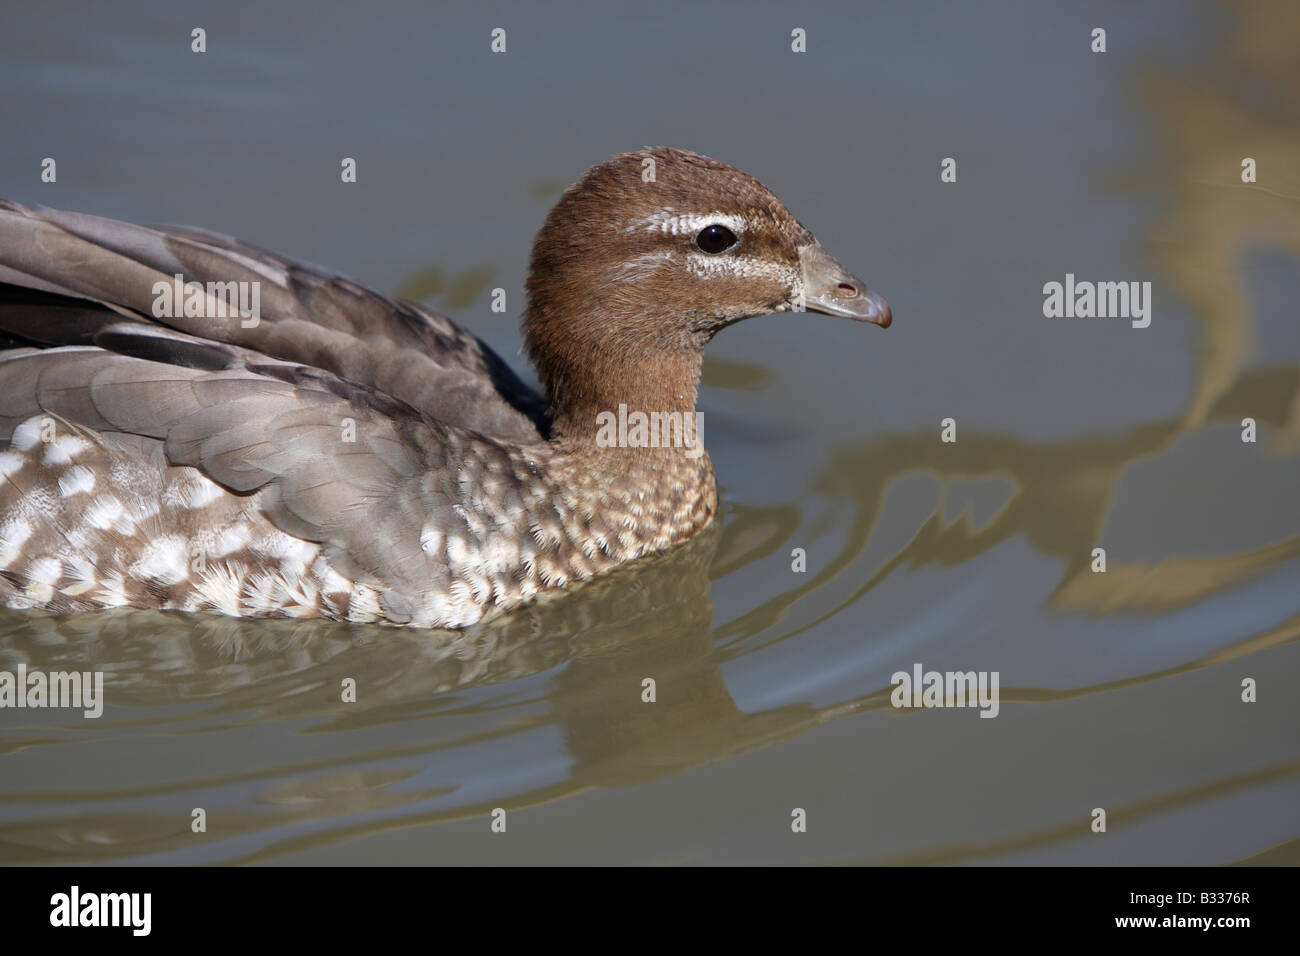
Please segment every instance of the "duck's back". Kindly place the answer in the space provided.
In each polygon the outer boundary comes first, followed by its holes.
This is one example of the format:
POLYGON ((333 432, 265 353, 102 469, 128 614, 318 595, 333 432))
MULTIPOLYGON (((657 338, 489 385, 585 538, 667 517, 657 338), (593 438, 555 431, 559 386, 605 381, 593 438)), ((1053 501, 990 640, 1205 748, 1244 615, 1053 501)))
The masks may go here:
MULTIPOLYGON (((235 345, 280 360, 316 368, 391 396, 434 420, 517 445, 537 442, 544 427, 545 404, 489 347, 435 310, 378 294, 349 279, 212 232, 189 227, 148 227, 0 199, 0 284, 0 332, 15 345, 47 347, 95 344, 113 351, 115 338, 101 334, 106 326, 128 320, 149 326, 169 328, 202 339, 235 345), (257 283, 260 313, 255 324, 236 316, 189 316, 173 301, 173 315, 156 316, 156 283, 173 284, 176 275, 207 287, 209 283, 257 283)), ((167 349, 161 345, 148 357, 168 362, 167 349)))
POLYGON ((496 589, 521 587, 516 579, 497 579, 482 545, 494 515, 515 519, 545 495, 520 449, 543 444, 543 403, 489 348, 438 313, 379 295, 345 279, 197 229, 154 229, 0 201, 0 385, 0 503, 0 601, 70 611, 119 605, 460 625, 480 617, 496 589), (178 298, 159 311, 159 290, 179 276, 187 283, 258 283, 258 315, 187 315, 178 298), (472 516, 461 506, 466 489, 487 486, 495 497, 472 516))

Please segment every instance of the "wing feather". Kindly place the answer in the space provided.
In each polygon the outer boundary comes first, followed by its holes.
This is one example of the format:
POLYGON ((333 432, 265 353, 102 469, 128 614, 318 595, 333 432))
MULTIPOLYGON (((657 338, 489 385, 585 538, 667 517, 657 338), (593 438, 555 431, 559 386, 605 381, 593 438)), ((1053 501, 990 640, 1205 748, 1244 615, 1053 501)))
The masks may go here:
MULTIPOLYGON (((532 444, 545 434, 544 402, 485 344, 436 311, 375 293, 351 280, 221 235, 188 227, 145 227, 91 216, 0 200, 0 282, 9 284, 0 296, 0 331, 46 346, 98 343, 110 349, 121 343, 97 333, 126 316, 154 328, 163 324, 198 339, 239 346, 282 361, 317 368, 398 399, 431 419, 513 444, 532 444), (237 316, 153 316, 156 282, 171 283, 177 274, 195 282, 259 282, 260 322, 247 329, 237 316)), ((172 361, 160 352, 155 359, 172 361)), ((191 361, 200 355, 191 347, 191 361)))

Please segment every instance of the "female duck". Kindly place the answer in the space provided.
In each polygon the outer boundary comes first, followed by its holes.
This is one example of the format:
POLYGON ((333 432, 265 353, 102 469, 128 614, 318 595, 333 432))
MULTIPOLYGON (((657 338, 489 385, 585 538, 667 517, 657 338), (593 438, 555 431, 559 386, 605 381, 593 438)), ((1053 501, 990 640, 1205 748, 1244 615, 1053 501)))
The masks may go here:
POLYGON ((708 524, 718 505, 712 464, 692 442, 637 441, 635 429, 610 442, 612 415, 676 421, 693 414, 704 346, 720 328, 750 316, 802 308, 889 326, 889 306, 834 260, 767 189, 745 173, 697 154, 662 148, 617 156, 593 168, 554 206, 533 245, 523 326, 527 352, 546 390, 543 401, 485 345, 438 313, 217 234, 190 228, 155 229, 0 200, 0 441, 0 603, 65 611, 129 606, 461 628, 555 588, 685 541, 708 524), (228 310, 223 292, 250 288, 257 293, 228 310))

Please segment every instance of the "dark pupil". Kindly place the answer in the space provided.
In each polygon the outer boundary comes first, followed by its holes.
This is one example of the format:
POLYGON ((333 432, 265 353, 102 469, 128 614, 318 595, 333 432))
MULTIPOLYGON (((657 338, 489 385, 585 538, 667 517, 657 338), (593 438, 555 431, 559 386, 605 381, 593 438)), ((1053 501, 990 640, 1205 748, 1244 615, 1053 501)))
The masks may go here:
POLYGON ((701 250, 710 254, 717 254, 736 244, 737 240, 734 234, 724 226, 714 224, 707 227, 697 236, 696 243, 701 250))

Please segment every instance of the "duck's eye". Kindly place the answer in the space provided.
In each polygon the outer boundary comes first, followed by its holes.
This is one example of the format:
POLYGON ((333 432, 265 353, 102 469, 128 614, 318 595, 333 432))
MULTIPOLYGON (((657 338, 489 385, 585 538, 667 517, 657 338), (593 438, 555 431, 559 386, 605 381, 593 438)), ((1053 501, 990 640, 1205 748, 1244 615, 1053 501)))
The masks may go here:
POLYGON ((711 224, 703 229, 697 236, 695 240, 697 247, 702 251, 709 254, 718 254, 734 246, 738 240, 733 232, 724 226, 716 224, 711 224))

